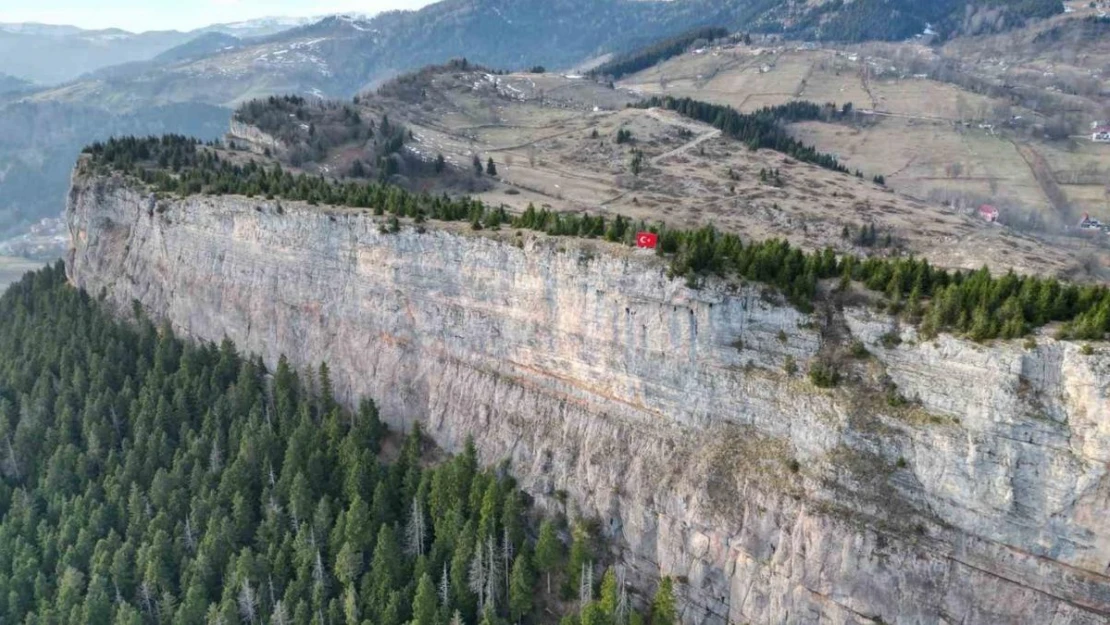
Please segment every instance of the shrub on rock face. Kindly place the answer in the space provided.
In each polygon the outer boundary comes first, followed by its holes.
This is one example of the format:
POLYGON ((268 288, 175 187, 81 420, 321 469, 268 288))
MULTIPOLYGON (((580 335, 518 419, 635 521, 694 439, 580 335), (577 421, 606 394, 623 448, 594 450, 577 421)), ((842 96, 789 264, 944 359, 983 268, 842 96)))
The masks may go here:
POLYGON ((850 353, 853 358, 862 359, 867 359, 870 355, 863 342, 857 339, 858 340, 853 340, 849 348, 850 353))
POLYGON ((890 349, 901 344, 902 340, 896 331, 892 331, 883 335, 880 339, 880 341, 885 348, 890 349))
POLYGON ((840 375, 832 363, 818 361, 812 364, 809 371, 809 378, 814 385, 820 388, 831 388, 837 386, 840 380, 840 375))
POLYGON ((797 366, 795 360, 792 356, 788 355, 785 359, 783 367, 785 372, 789 375, 794 375, 797 371, 797 366))

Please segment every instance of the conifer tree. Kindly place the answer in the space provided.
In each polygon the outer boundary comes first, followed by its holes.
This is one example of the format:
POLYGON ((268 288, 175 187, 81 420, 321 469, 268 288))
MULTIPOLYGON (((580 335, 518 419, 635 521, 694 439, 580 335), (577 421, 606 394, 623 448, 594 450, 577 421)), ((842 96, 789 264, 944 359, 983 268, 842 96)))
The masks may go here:
POLYGON ((613 568, 609 567, 605 572, 602 579, 600 593, 599 604, 603 612, 612 618, 616 615, 619 599, 619 589, 617 583, 617 576, 613 568))
POLYGON ((534 581, 532 576, 531 557, 527 551, 523 551, 516 558, 513 564, 510 578, 509 607, 514 620, 519 623, 524 616, 532 611, 533 605, 533 595, 534 581))
POLYGON ((604 611, 598 602, 592 602, 587 604, 582 608, 580 616, 580 625, 612 625, 611 618, 604 611))
POLYGON ((344 593, 343 600, 343 611, 347 625, 359 625, 359 602, 357 592, 353 585, 349 585, 344 593))
POLYGON ((435 587, 430 576, 426 573, 421 576, 418 584, 412 608, 412 625, 437 625, 437 615, 436 592, 435 587))
POLYGON ((652 601, 651 625, 677 625, 677 612, 674 594, 673 593, 673 583, 670 577, 663 577, 652 601))
POLYGON ((545 575, 547 584, 547 592, 551 594, 551 573, 558 569, 561 562, 563 545, 558 539, 554 525, 550 520, 544 520, 541 524, 535 552, 536 568, 545 575))
POLYGON ((572 540, 569 557, 567 563, 567 591, 570 596, 581 588, 582 573, 593 560, 591 540, 587 527, 580 522, 575 524, 572 530, 572 540))

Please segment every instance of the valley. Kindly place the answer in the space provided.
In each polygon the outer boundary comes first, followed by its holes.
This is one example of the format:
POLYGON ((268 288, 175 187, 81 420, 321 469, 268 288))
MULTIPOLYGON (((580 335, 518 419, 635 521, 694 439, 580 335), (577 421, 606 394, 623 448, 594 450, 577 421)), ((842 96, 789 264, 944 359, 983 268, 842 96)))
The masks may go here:
POLYGON ((26 273, 40 268, 42 264, 19 257, 0 256, 0 289, 5 289, 12 283, 17 281, 26 273))

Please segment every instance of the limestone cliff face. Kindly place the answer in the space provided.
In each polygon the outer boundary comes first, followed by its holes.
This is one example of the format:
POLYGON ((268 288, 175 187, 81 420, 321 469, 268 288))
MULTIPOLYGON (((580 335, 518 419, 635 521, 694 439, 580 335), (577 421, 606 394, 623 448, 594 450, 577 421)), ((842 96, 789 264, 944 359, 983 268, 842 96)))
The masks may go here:
POLYGON ((677 578, 685 623, 832 624, 1090 624, 1110 622, 1110 357, 1081 355, 1079 346, 1041 338, 1035 348, 1010 343, 982 346, 947 337, 925 342, 862 309, 807 317, 754 287, 709 286, 697 292, 667 278, 658 258, 613 246, 506 232, 477 234, 446 226, 383 235, 373 217, 354 212, 232 197, 159 200, 119 179, 75 176, 67 213, 73 244, 68 266, 72 282, 125 311, 135 301, 185 334, 215 342, 227 336, 273 365, 282 353, 304 369, 328 361, 340 397, 377 397, 389 422, 402 427, 418 419, 441 445, 456 450, 473 435, 485 461, 510 460, 524 487, 546 505, 597 518, 636 580, 648 587, 662 573, 677 578), (814 356, 851 337, 862 340, 873 356, 841 364, 851 382, 833 390, 816 389, 802 374, 814 356), (876 379, 910 401, 893 408, 876 379))
POLYGON ((280 154, 286 151, 287 147, 283 142, 272 135, 264 132, 255 126, 238 121, 233 118, 229 128, 228 139, 260 155, 268 151, 274 154, 280 154))

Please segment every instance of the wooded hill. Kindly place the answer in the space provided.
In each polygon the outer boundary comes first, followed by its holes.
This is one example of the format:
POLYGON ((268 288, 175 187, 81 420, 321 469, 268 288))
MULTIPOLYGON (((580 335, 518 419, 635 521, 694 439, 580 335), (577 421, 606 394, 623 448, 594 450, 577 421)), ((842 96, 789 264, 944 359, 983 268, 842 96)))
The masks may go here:
MULTIPOLYGON (((276 96, 265 99, 253 100, 243 104, 234 113, 233 120, 255 127, 280 142, 282 154, 274 154, 297 168, 307 163, 322 163, 332 151, 344 146, 351 146, 358 153, 346 175, 353 177, 368 177, 376 173, 384 179, 401 169, 401 150, 410 133, 403 125, 391 122, 385 114, 378 120, 366 119, 357 107, 332 101, 314 99, 310 100, 297 96, 276 96)), ((265 148, 268 156, 271 149, 265 148)))

